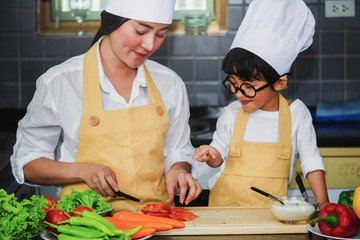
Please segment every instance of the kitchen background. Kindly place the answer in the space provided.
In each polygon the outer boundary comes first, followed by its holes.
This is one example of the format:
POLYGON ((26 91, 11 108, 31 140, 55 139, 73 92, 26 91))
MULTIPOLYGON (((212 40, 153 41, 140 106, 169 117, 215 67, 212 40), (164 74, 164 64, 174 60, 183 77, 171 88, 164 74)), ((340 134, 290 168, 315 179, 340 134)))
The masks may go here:
MULTIPOLYGON (((2 75, 0 79, 0 98, 1 126, 2 132, 0 141, 1 163, 2 168, 8 168, 7 162, 15 139, 13 132, 17 124, 11 121, 11 116, 15 118, 22 115, 33 95, 37 78, 49 68, 73 56, 84 53, 89 47, 93 37, 37 37, 35 33, 35 5, 33 0, 0 0, 0 71, 2 75)), ((342 18, 326 18, 324 0, 305 0, 316 20, 316 30, 312 46, 300 55, 293 65, 288 87, 284 94, 290 98, 300 98, 309 108, 313 109, 319 101, 331 104, 342 104, 355 101, 360 99, 360 0, 355 0, 355 7, 356 17, 342 18)), ((167 37, 163 45, 151 58, 171 68, 181 76, 187 87, 191 107, 200 106, 217 108, 225 106, 232 98, 220 85, 225 76, 220 70, 223 57, 228 51, 234 36, 245 14, 249 0, 228 0, 228 33, 224 35, 212 36, 201 35, 171 36, 167 37)), ((359 158, 354 163, 357 170, 359 158)), ((1 180, 4 186, 11 184, 1 180)), ((348 143, 339 140, 343 145, 348 143)))

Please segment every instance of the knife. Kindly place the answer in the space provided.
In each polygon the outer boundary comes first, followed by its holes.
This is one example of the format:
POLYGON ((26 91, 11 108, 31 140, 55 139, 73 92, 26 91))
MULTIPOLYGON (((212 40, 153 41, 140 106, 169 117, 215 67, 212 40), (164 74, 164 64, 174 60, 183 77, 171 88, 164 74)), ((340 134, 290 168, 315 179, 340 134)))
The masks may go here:
POLYGON ((300 175, 297 175, 296 178, 295 177, 297 183, 302 195, 304 198, 307 203, 309 198, 308 196, 302 180, 300 175))
POLYGON ((132 201, 139 202, 140 202, 140 200, 134 197, 122 192, 120 190, 114 193, 119 197, 123 197, 128 199, 132 201))

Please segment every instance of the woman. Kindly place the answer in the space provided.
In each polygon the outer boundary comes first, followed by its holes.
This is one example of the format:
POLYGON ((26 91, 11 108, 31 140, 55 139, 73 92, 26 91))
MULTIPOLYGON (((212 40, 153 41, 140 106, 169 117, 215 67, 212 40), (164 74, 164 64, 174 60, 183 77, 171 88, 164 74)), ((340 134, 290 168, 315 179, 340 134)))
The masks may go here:
POLYGON ((50 185, 65 185, 62 189, 58 187, 57 192, 61 191, 60 196, 71 192, 71 188, 81 191, 90 188, 102 195, 114 205, 114 209, 136 211, 149 202, 173 202, 175 190, 180 187, 180 202, 187 204, 200 194, 202 186, 191 176, 192 148, 189 138, 190 129, 188 125, 189 112, 186 90, 183 82, 174 72, 161 65, 146 59, 158 49, 163 42, 172 19, 175 1, 165 0, 148 1, 144 0, 107 0, 102 16, 102 22, 91 49, 84 55, 74 57, 63 63, 50 69, 38 79, 36 92, 28 108, 26 116, 20 121, 16 142, 11 160, 14 175, 19 183, 50 185), (140 203, 116 197, 115 192, 119 190, 140 199, 140 203))

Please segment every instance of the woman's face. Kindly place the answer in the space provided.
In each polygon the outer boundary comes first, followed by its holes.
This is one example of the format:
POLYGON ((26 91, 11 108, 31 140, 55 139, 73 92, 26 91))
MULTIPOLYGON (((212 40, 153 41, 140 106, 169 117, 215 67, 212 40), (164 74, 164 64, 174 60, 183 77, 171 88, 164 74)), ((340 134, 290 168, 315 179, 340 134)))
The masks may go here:
POLYGON ((136 68, 142 64, 144 60, 153 54, 162 44, 164 40, 170 24, 164 24, 148 22, 133 20, 129 20, 116 30, 110 34, 110 41, 112 52, 116 55, 118 59, 126 65, 131 68, 136 68))
MULTIPOLYGON (((266 111, 278 111, 278 97, 277 92, 270 87, 266 87, 266 88, 262 90, 257 92, 255 97, 251 98, 244 96, 239 90, 235 94, 236 98, 240 101, 245 112, 251 113, 259 109, 266 111)), ((252 85, 256 89, 260 88, 267 84, 266 80, 263 79, 251 81, 243 81, 235 75, 230 75, 229 80, 234 83, 236 87, 240 87, 241 84, 246 82, 252 85)))

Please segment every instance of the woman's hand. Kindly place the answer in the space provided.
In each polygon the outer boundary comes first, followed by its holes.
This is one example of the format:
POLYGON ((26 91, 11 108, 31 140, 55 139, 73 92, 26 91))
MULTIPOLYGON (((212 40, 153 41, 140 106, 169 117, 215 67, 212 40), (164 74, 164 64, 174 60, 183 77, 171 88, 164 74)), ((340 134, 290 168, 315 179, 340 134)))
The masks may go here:
POLYGON ((201 185, 194 179, 190 173, 191 171, 191 167, 189 163, 183 162, 178 162, 173 165, 169 170, 166 176, 166 185, 168 196, 168 200, 167 198, 166 204, 170 204, 174 199, 174 194, 178 187, 180 188, 179 202, 183 204, 185 199, 186 206, 191 201, 197 198, 200 193, 201 193, 202 189, 201 185), (187 192, 187 197, 186 195, 187 192))
POLYGON ((216 167, 220 166, 223 161, 223 160, 218 150, 208 145, 202 145, 195 150, 193 158, 200 162, 207 162, 208 165, 212 167, 216 167))
POLYGON ((101 164, 83 163, 80 169, 81 179, 92 189, 103 196, 107 196, 116 197, 115 192, 119 190, 115 172, 109 167, 101 164))

